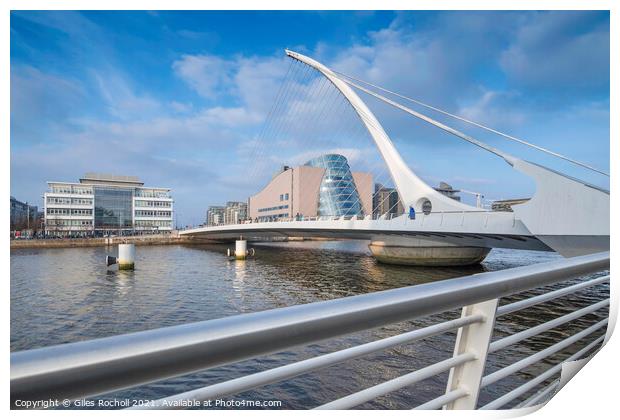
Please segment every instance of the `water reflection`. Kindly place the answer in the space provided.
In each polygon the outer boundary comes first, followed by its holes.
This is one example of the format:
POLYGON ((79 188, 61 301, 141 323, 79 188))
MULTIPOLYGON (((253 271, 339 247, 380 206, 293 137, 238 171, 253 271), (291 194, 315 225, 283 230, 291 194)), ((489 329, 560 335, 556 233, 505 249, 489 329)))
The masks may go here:
POLYGON ((115 291, 117 295, 122 296, 128 294, 135 285, 135 270, 121 270, 107 269, 106 272, 106 280, 115 287, 115 291))

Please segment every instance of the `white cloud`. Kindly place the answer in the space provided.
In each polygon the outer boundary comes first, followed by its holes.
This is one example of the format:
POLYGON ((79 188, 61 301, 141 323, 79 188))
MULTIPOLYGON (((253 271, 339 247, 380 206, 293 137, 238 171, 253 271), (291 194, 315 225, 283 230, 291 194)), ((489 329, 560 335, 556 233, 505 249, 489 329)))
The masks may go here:
POLYGON ((228 59, 213 55, 202 54, 200 55, 184 55, 172 65, 173 69, 178 76, 200 95, 209 100, 233 97, 245 106, 249 108, 248 112, 260 112, 266 114, 271 106, 284 77, 289 63, 285 57, 250 57, 238 56, 228 59))
POLYGON ((31 66, 23 66, 13 65, 11 69, 11 141, 25 143, 32 142, 36 143, 47 141, 51 130, 77 114, 83 107, 86 100, 84 90, 79 82, 43 72, 31 66))
POLYGON ((99 90, 101 97, 106 103, 108 112, 115 117, 124 120, 145 119, 157 114, 161 111, 162 104, 156 99, 148 94, 138 95, 123 76, 113 70, 108 70, 105 75, 97 71, 91 72, 99 90))
POLYGON ((184 114, 188 113, 193 110, 193 105, 190 103, 183 103, 176 101, 171 101, 169 104, 170 108, 175 112, 180 114, 184 114))
POLYGON ((232 80, 233 63, 229 61, 213 55, 183 55, 181 59, 174 62, 172 66, 175 73, 187 83, 202 96, 209 99, 214 99, 216 95, 228 89, 232 80))
POLYGON ((233 128, 239 128, 242 126, 256 124, 262 122, 262 115, 248 108, 240 107, 231 108, 219 107, 212 107, 204 110, 195 118, 206 123, 212 126, 223 126, 233 128))
POLYGON ((503 129, 513 129, 524 124, 527 118, 524 111, 515 106, 519 99, 520 95, 516 92, 506 92, 490 90, 486 90, 482 88, 480 96, 471 103, 460 107, 456 114, 463 117, 478 123, 485 125, 503 129))

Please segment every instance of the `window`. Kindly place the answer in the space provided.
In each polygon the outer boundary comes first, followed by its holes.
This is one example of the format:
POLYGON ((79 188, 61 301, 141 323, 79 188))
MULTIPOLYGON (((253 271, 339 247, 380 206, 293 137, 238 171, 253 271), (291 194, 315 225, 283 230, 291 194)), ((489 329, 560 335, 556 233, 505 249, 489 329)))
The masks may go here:
POLYGON ((95 227, 115 228, 124 227, 131 227, 132 223, 132 208, 133 190, 108 187, 98 186, 94 187, 95 197, 95 227))
POLYGON ((432 203, 427 199, 423 202, 422 206, 422 210, 425 215, 429 215, 431 213, 432 209, 432 203))
POLYGON ((67 197, 48 197, 47 199, 47 203, 50 204, 69 204, 71 203, 71 199, 67 197))
POLYGON ((83 187, 74 187, 73 189, 73 193, 76 194, 84 195, 85 194, 92 194, 92 189, 83 187))
POLYGON ((143 189, 137 189, 135 195, 136 193, 136 197, 157 198, 170 198, 170 195, 168 191, 162 191, 143 189))
POLYGON ((135 213, 136 217, 168 217, 168 218, 172 216, 172 212, 168 211, 164 211, 144 210, 136 210, 135 213))
POLYGON ((289 200, 289 193, 286 193, 285 196, 285 200, 289 200))
POLYGON ((167 201, 154 201, 136 200, 135 202, 135 206, 138 207, 171 207, 171 202, 167 201))
POLYGON ((282 194, 280 194, 280 198, 279 201, 284 201, 284 195, 282 194))
POLYGON ((280 205, 282 206, 278 206, 267 208, 262 208, 258 209, 258 212, 266 212, 276 210, 284 209, 288 209, 290 207, 287 205, 280 205))
POLYGON ((136 227, 151 227, 149 228, 158 227, 168 227, 172 226, 170 221, 160 220, 138 220, 134 223, 136 227))
POLYGON ((90 209, 72 209, 71 211, 71 215, 92 215, 92 210, 90 209))

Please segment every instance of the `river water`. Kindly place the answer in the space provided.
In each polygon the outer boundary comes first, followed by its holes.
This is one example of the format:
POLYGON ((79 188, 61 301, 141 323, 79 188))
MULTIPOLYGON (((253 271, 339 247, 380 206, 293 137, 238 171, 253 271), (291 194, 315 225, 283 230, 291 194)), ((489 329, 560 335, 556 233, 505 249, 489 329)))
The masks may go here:
MULTIPOLYGON (((420 268, 384 265, 376 262, 369 253, 365 241, 328 242, 306 241, 284 243, 255 244, 257 258, 244 261, 228 261, 225 245, 177 246, 145 246, 136 248, 136 270, 131 272, 108 269, 104 262, 106 255, 114 255, 116 248, 83 248, 11 250, 11 352, 205 320, 431 282, 471 274, 554 260, 561 257, 553 253, 493 249, 482 265, 464 268, 420 268)), ((308 409, 452 356, 455 334, 450 333, 363 357, 224 399, 280 400, 285 409, 308 409)), ((460 312, 455 311, 386 327, 291 350, 107 395, 103 399, 122 398, 154 399, 188 390, 422 327, 431 323, 458 317, 460 312)), ((495 331, 496 338, 518 331, 575 310, 609 296, 609 285, 602 285, 561 299, 500 318, 495 331)), ((489 356, 488 372, 523 358, 592 324, 606 316, 605 309, 489 356)), ((364 404, 358 408, 405 409, 436 397, 445 390, 446 373, 364 404)), ((483 404, 528 380, 585 345, 583 340, 561 353, 484 389, 479 400, 483 404)), ((504 300, 499 304, 552 289, 548 287, 504 300)))

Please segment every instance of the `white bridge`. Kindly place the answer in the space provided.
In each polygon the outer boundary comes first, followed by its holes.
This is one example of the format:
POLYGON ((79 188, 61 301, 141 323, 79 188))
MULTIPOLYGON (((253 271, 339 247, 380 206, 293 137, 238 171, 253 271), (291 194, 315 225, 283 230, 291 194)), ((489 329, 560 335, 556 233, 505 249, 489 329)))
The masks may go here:
POLYGON ((609 250, 609 191, 600 188, 545 167, 517 158, 377 93, 377 89, 414 102, 566 160, 599 173, 606 174, 587 165, 489 128, 332 70, 311 58, 286 50, 287 56, 304 64, 328 80, 348 101, 375 143, 394 183, 405 209, 415 209, 415 219, 406 214, 391 219, 367 217, 363 219, 323 217, 204 227, 182 231, 181 235, 217 239, 283 237, 281 236, 318 237, 371 240, 370 249, 379 260, 387 262, 432 265, 469 264, 482 261, 491 248, 502 248, 556 251, 567 257, 609 250), (360 90, 396 108, 500 157, 516 170, 532 178, 536 184, 536 193, 525 203, 513 206, 513 212, 488 211, 456 201, 436 191, 416 175, 404 161, 380 123, 353 88, 360 90))

